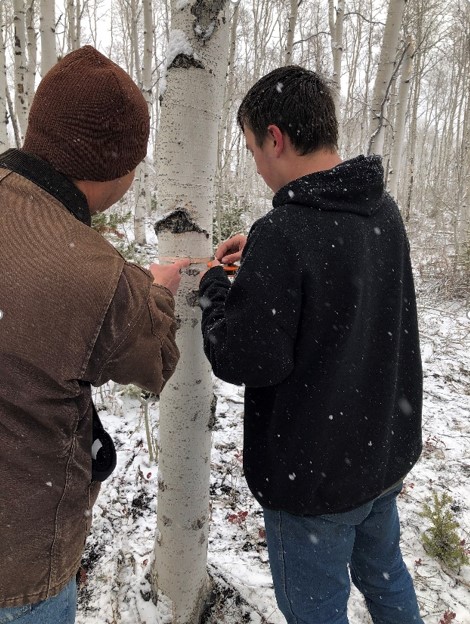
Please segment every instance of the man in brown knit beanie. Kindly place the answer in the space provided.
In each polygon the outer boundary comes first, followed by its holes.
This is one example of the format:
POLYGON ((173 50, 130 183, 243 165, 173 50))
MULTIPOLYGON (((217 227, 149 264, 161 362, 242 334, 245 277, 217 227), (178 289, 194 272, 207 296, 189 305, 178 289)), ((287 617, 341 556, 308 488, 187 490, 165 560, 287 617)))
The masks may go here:
POLYGON ((91 388, 112 380, 123 385, 131 383, 159 395, 180 358, 175 340, 174 295, 179 285, 181 269, 189 264, 184 260, 169 266, 152 265, 150 272, 125 260, 90 224, 92 214, 109 208, 125 194, 132 182, 136 168, 146 155, 150 119, 144 97, 126 72, 89 45, 64 56, 41 81, 33 100, 23 150, 12 149, 0 155, 0 424, 0 557, 0 621, 14 621, 20 624, 72 624, 75 619, 76 587, 75 580, 100 483, 111 474, 116 462, 115 449, 93 406, 91 388))
POLYGON ((117 179, 133 171, 146 155, 150 128, 148 107, 139 89, 124 70, 89 45, 67 55, 49 71, 39 85, 32 104, 23 149, 50 163, 56 170, 72 179, 98 181, 105 181, 117 179))

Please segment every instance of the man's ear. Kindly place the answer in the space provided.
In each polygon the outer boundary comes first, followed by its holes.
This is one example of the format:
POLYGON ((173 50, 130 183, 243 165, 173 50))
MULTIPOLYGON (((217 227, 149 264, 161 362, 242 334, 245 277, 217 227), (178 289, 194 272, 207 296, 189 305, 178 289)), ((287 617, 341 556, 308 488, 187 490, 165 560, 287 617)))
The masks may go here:
POLYGON ((284 139, 284 135, 277 125, 272 124, 267 127, 268 132, 268 136, 270 137, 276 156, 279 156, 282 152, 284 148, 285 141, 284 139))

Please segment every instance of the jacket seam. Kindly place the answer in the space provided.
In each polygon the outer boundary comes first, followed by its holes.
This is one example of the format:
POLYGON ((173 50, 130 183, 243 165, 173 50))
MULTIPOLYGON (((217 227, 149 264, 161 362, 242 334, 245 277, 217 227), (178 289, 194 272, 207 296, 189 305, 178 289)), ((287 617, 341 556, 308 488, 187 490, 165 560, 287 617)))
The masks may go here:
POLYGON ((66 467, 66 478, 61 497, 57 506, 54 521, 54 535, 50 551, 50 557, 49 578, 47 584, 47 596, 49 596, 52 584, 53 570, 55 574, 55 551, 58 538, 58 520, 59 512, 69 486, 70 478, 70 466, 75 449, 76 443, 75 435, 78 422, 76 420, 72 442, 66 467))

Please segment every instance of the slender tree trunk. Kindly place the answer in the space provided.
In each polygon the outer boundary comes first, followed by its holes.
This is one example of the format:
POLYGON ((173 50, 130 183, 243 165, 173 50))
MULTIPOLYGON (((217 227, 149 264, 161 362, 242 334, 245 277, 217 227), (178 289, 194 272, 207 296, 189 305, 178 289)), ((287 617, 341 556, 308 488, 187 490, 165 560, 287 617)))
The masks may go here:
POLYGON ((410 83, 414 51, 414 45, 410 36, 407 42, 407 48, 400 82, 395 123, 395 128, 388 180, 388 187, 391 194, 396 198, 398 197, 398 183, 404 146, 406 114, 409 98, 410 83))
POLYGON ((216 193, 216 240, 220 242, 221 238, 221 227, 223 208, 223 200, 230 177, 226 173, 231 161, 231 150, 233 135, 233 130, 231 122, 230 113, 234 95, 234 89, 235 73, 234 68, 237 43, 237 30, 240 12, 240 0, 234 6, 231 19, 229 51, 228 62, 226 75, 224 101, 221 120, 218 135, 216 193))
POLYGON ((209 365, 203 353, 197 292, 198 288, 198 269, 204 269, 208 258, 212 255, 212 212, 215 196, 214 179, 217 161, 217 134, 223 101, 225 68, 227 63, 228 25, 225 15, 227 0, 190 0, 187 4, 172 0, 172 23, 167 62, 167 87, 163 97, 158 153, 159 157, 158 184, 159 200, 163 214, 156 227, 160 257, 190 256, 197 265, 185 272, 177 299, 177 313, 181 323, 177 334, 182 359, 162 395, 160 405, 159 489, 153 582, 155 591, 163 593, 171 602, 174 624, 198 624, 208 591, 207 558, 211 432, 211 407, 213 395, 209 365))
POLYGON ((386 105, 390 87, 394 72, 396 55, 402 21, 406 0, 390 0, 377 74, 374 89, 371 111, 371 120, 370 125, 372 134, 369 145, 368 154, 373 153, 381 155, 383 153, 384 137, 386 125, 386 105))
POLYGON ((29 107, 28 98, 28 80, 26 75, 28 66, 26 56, 26 9, 24 0, 14 0, 14 18, 15 40, 15 110, 20 132, 20 142, 22 142, 25 134, 29 107))
MULTIPOLYGON (((470 99, 468 92, 470 80, 467 73, 463 82, 462 98, 465 98, 465 109, 462 117, 462 136, 457 160, 458 170, 458 182, 456 228, 455 243, 456 251, 456 255, 458 263, 464 262, 466 265, 466 273, 470 277, 470 99)), ((470 69, 470 32, 465 39, 466 47, 465 51, 466 55, 462 60, 462 64, 466 65, 467 70, 470 69)))
MULTIPOLYGON (((150 116, 152 109, 152 83, 153 39, 153 27, 152 4, 151 0, 143 0, 144 34, 144 47, 143 54, 139 55, 137 33, 138 10, 133 1, 132 8, 132 24, 134 55, 137 79, 147 103, 150 116)), ((137 181, 134 221, 134 237, 136 242, 142 245, 146 244, 146 218, 150 211, 150 191, 148 187, 149 169, 147 159, 139 165, 136 177, 137 181)))
POLYGON ((26 9, 26 26, 27 66, 26 77, 27 85, 26 89, 28 104, 28 114, 31 99, 32 99, 35 89, 35 81, 37 62, 37 38, 35 20, 35 0, 29 0, 26 9))
POLYGON ((0 152, 4 151, 9 147, 8 132, 8 120, 7 97, 6 61, 4 33, 3 27, 5 20, 4 8, 3 3, 0 2, 0 74, 0 152))
POLYGON ((339 122, 341 119, 340 105, 341 91, 341 71, 342 65, 343 43, 344 7, 344 0, 339 0, 335 9, 334 0, 329 0, 329 16, 331 39, 331 43, 333 62, 333 75, 332 79, 334 84, 333 95, 335 104, 336 116, 339 122))
POLYGON ((138 25, 139 19, 138 0, 131 0, 130 6, 131 14, 130 35, 131 33, 131 48, 133 51, 133 55, 134 72, 131 68, 131 73, 135 74, 136 80, 139 85, 142 85, 142 71, 139 50, 139 46, 138 25))
POLYGON ((146 234, 146 219, 149 212, 147 209, 150 196, 148 185, 148 165, 146 159, 137 166, 134 185, 135 193, 134 222, 134 241, 140 245, 145 245, 147 241, 146 234))
POLYGON ((408 140, 408 155, 407 178, 407 191, 405 205, 405 221, 407 222, 411 219, 415 174, 415 167, 417 135, 418 113, 421 83, 420 79, 421 75, 422 59, 421 54, 417 54, 416 67, 412 98, 412 104, 410 114, 410 124, 408 140))
POLYGON ((290 0, 290 10, 288 26, 287 37, 286 50, 285 54, 284 65, 288 65, 292 64, 293 46, 296 25, 297 21, 298 7, 298 0, 290 0))
POLYGON ((41 0, 40 5, 40 29, 41 51, 41 76, 45 75, 57 61, 55 38, 55 2, 51 2, 50 0, 41 0))
POLYGON ((68 45, 69 51, 77 50, 80 46, 81 34, 81 25, 80 21, 81 13, 80 0, 67 0, 68 35, 68 45))

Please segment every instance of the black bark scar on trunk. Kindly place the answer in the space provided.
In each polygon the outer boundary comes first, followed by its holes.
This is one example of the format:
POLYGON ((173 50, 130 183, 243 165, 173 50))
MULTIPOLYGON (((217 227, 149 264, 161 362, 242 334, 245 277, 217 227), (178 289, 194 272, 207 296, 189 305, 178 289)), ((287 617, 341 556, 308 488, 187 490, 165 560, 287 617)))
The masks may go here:
POLYGON ((197 225, 191 217, 190 213, 185 208, 178 208, 158 220, 157 220, 154 226, 155 232, 157 235, 162 232, 166 231, 174 234, 178 234, 188 232, 195 232, 204 234, 206 238, 209 238, 209 233, 197 225))
POLYGON ((196 59, 192 56, 187 55, 183 53, 179 53, 174 59, 168 68, 168 69, 175 68, 181 68, 188 69, 192 67, 204 69, 204 65, 201 61, 196 59))

